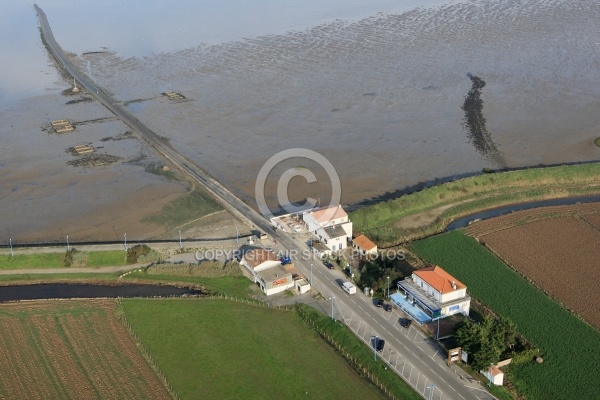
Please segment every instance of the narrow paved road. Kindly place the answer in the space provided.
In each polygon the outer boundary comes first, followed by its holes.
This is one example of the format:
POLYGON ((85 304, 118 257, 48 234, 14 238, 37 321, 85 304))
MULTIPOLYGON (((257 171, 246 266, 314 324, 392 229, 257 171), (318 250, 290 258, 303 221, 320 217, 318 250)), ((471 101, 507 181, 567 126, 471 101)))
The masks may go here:
MULTIPOLYGON (((465 383, 454 371, 443 364, 440 357, 431 356, 431 351, 425 351, 407 337, 397 332, 396 321, 391 321, 378 314, 373 308, 368 298, 359 292, 351 297, 342 292, 338 282, 342 278, 329 271, 317 260, 309 260, 298 257, 294 261, 299 271, 308 277, 313 263, 313 286, 326 297, 335 296, 336 307, 346 323, 352 328, 352 324, 359 323, 359 334, 367 343, 370 332, 377 333, 386 340, 388 351, 392 351, 403 359, 406 371, 398 372, 425 398, 444 399, 492 399, 483 389, 465 383), (364 326, 364 334, 360 335, 360 329, 364 326), (408 365, 410 365, 410 374, 407 378, 408 365), (431 394, 431 384, 435 385, 431 394)), ((234 195, 192 162, 174 149, 163 139, 145 126, 126 110, 99 89, 88 77, 84 75, 70 62, 56 42, 54 38, 45 14, 36 4, 35 6, 45 41, 56 58, 71 75, 110 111, 118 117, 162 155, 191 178, 208 189, 228 211, 252 228, 257 228, 265 232, 270 232, 270 222, 234 195)), ((302 254, 307 250, 306 244, 297 242, 284 233, 276 232, 271 235, 279 241, 282 248, 302 254)))

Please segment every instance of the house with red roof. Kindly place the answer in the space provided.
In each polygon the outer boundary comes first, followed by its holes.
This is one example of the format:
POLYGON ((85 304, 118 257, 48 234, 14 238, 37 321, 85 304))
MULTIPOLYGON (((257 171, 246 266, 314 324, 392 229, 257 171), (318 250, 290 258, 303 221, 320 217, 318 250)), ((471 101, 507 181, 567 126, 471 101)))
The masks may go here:
POLYGON ((460 313, 465 315, 469 315, 471 298, 467 293, 467 287, 457 279, 438 266, 431 266, 414 271, 411 277, 398 282, 398 292, 404 295, 404 301, 412 306, 420 309, 420 315, 426 314, 429 320, 460 313))
POLYGON ((367 237, 363 234, 362 234, 353 239, 353 248, 360 256, 364 256, 368 254, 377 254, 377 245, 373 242, 367 237))

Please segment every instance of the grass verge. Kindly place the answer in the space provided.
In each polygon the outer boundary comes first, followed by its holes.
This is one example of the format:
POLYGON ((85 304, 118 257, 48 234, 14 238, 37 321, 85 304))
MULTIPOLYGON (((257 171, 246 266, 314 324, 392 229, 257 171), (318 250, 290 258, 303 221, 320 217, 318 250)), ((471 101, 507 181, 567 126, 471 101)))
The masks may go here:
POLYGON ((151 300, 123 299, 121 302, 129 323, 181 399, 204 398, 284 399, 333 399, 346 398, 379 399, 384 398, 383 394, 367 380, 359 378, 353 369, 326 343, 313 331, 305 326, 294 311, 272 309, 261 306, 219 299, 183 299, 151 300))
POLYGON ((0 269, 4 270, 17 269, 46 268, 64 268, 64 259, 65 253, 49 253, 27 254, 4 255, 0 256, 0 269))
POLYGON ((58 273, 56 274, 20 274, 0 275, 0 283, 8 283, 12 284, 23 283, 29 284, 39 282, 51 282, 74 281, 100 281, 113 280, 117 279, 120 273, 68 273, 62 274, 58 273))
POLYGON ((413 243, 410 248, 421 257, 432 263, 439 265, 467 285, 470 294, 500 314, 513 320, 522 334, 542 351, 544 363, 539 365, 533 362, 509 369, 509 375, 516 388, 529 399, 579 399, 595 398, 600 391, 600 364, 598 360, 598 348, 600 348, 600 333, 585 323, 533 286, 474 240, 458 230, 413 243))
MULTIPOLYGON (((66 252, 52 252, 50 253, 22 254, 15 254, 14 256, 6 255, 0 256, 0 270, 26 269, 65 268, 65 260, 66 252)), ((79 257, 81 262, 72 266, 77 267, 91 267, 122 266, 127 265, 126 260, 126 252, 118 250, 111 250, 107 251, 76 252, 79 257)))
POLYGON ((132 280, 141 280, 162 282, 183 283, 188 283, 203 286, 211 292, 215 294, 221 294, 246 299, 250 299, 252 292, 250 289, 251 283, 246 277, 231 277, 209 278, 190 276, 164 275, 158 274, 149 274, 144 271, 140 272, 136 271, 126 275, 123 279, 132 280))
POLYGON ((337 349, 356 370, 364 376, 367 376, 387 393, 391 395, 395 398, 406 400, 415 399, 423 399, 406 382, 390 369, 388 369, 382 361, 374 362, 372 349, 368 347, 352 332, 345 326, 333 320, 314 309, 303 304, 296 304, 296 310, 304 324, 312 328, 337 349))
POLYGON ((362 232, 378 242, 381 247, 420 238, 440 232, 453 220, 485 209, 522 202, 600 193, 600 163, 577 165, 527 169, 491 174, 485 174, 449 182, 354 211, 350 215, 356 231, 362 232), (413 224, 409 227, 403 226, 398 221, 421 214, 427 222, 421 225, 413 224))

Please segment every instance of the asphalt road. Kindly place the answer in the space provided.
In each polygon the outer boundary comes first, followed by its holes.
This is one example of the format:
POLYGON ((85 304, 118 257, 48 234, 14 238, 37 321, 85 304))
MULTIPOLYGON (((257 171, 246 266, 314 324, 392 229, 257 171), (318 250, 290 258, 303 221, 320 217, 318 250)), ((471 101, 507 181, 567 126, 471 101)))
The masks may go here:
MULTIPOLYGON (((329 271, 317 260, 309 260, 298 257, 293 261, 300 272, 309 278, 312 262, 313 266, 313 287, 326 297, 335 296, 335 308, 342 319, 369 344, 371 334, 376 334, 387 342, 382 356, 391 363, 395 360, 395 369, 401 375, 425 398, 442 399, 493 399, 490 395, 478 385, 462 380, 455 371, 444 364, 444 357, 436 353, 436 349, 428 344, 417 330, 410 330, 414 337, 400 330, 396 318, 392 318, 373 306, 370 299, 360 292, 350 296, 341 290, 339 281, 344 279, 339 271, 329 271), (431 394, 431 384, 435 385, 431 394)), ((208 189, 226 209, 250 227, 267 232, 280 243, 281 248, 301 254, 307 250, 306 245, 281 232, 271 232, 269 221, 238 198, 200 168, 170 146, 168 142, 152 131, 139 121, 124 108, 104 93, 86 76, 81 73, 68 59, 55 41, 45 14, 38 6, 34 5, 39 17, 41 28, 47 44, 56 58, 71 75, 110 111, 118 117, 162 155, 191 178, 208 189)))

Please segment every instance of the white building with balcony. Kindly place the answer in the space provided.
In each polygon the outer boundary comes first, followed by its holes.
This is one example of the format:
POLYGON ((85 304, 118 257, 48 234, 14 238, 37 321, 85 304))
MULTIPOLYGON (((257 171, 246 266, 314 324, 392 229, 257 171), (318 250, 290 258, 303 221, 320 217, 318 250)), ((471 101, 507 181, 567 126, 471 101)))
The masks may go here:
POLYGON ((469 316, 471 298, 467 295, 466 286, 444 270, 438 266, 433 266, 414 271, 411 277, 398 282, 398 291, 404 295, 403 302, 407 302, 410 306, 420 309, 418 313, 420 322, 424 319, 435 319, 459 313, 469 316), (421 317, 424 313, 427 317, 425 318, 421 317))

